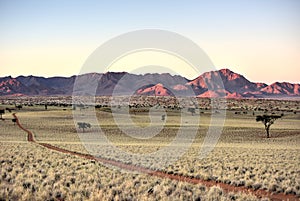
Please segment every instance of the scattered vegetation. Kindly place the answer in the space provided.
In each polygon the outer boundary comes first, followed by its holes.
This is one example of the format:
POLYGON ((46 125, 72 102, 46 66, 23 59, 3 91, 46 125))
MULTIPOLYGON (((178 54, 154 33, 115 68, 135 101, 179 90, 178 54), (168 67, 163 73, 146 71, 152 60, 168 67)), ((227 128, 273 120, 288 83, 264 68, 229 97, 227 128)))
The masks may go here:
POLYGON ((258 200, 255 196, 240 193, 234 194, 226 194, 222 189, 215 187, 210 189, 202 185, 195 185, 187 183, 153 177, 147 175, 130 172, 125 172, 109 168, 97 162, 79 158, 75 156, 69 155, 47 150, 40 146, 28 143, 23 143, 1 142, 0 171, 1 169, 0 200, 92 200, 164 200, 168 199, 173 200, 229 200, 233 197, 237 200, 258 200), (217 194, 213 193, 218 190, 217 194))
MULTIPOLYGON (((203 159, 199 158, 200 149, 211 123, 212 109, 212 100, 206 99, 189 100, 181 101, 181 105, 172 98, 160 97, 155 98, 150 97, 120 97, 119 101, 115 100, 115 106, 110 107, 111 97, 96 97, 97 105, 102 105, 96 109, 99 123, 110 143, 127 154, 122 156, 103 143, 90 142, 84 146, 79 137, 73 121, 71 97, 48 97, 44 99, 40 97, 27 97, 7 98, 0 100, 4 108, 15 104, 24 106, 17 114, 23 126, 33 132, 36 140, 78 152, 99 154, 103 157, 120 161, 129 164, 161 170, 174 175, 182 175, 221 182, 235 186, 244 186, 253 189, 263 189, 276 193, 282 193, 300 196, 299 161, 300 161, 299 148, 300 139, 299 135, 300 125, 299 101, 257 100, 227 100, 226 104, 216 102, 215 107, 219 113, 214 113, 215 117, 226 112, 226 119, 222 134, 216 147, 203 159), (130 117, 138 126, 145 127, 149 122, 149 108, 156 106, 166 109, 166 114, 162 122, 162 113, 154 113, 159 122, 164 124, 164 128, 154 137, 146 140, 132 138, 120 130, 112 118, 112 111, 117 111, 118 117, 127 117, 124 112, 126 106, 121 104, 130 100, 131 109, 135 113, 130 113, 130 117), (175 152, 151 158, 151 154, 169 145, 177 135, 180 119, 182 114, 185 131, 184 136, 178 136, 182 144, 190 132, 196 130, 197 134, 191 146, 181 158, 172 164, 162 168, 158 164, 167 158, 171 160, 175 152), (260 126, 253 120, 253 116, 273 115, 284 113, 284 117, 280 123, 272 125, 272 139, 266 139, 264 135, 260 135, 260 126), (201 123, 195 124, 192 120, 197 115, 201 115, 201 123), (141 161, 137 154, 149 154, 148 158, 141 161), (194 117, 187 109, 191 107, 195 107, 194 117), (46 103, 48 107, 46 112, 44 107, 46 103)), ((0 148, 1 152, 0 161, 0 200, 135 200, 259 200, 254 196, 237 193, 227 193, 217 186, 210 188, 200 185, 194 185, 130 172, 126 172, 107 167, 100 163, 53 151, 26 141, 26 134, 14 125, 13 118, 9 112, 4 115, 5 121, 0 121, 0 148)), ((135 128, 129 128, 130 133, 140 133, 135 128)), ((78 106, 84 115, 86 109, 78 106)), ((83 135, 92 136, 93 129, 88 133, 83 135)), ((173 150, 181 147, 180 143, 173 150)))

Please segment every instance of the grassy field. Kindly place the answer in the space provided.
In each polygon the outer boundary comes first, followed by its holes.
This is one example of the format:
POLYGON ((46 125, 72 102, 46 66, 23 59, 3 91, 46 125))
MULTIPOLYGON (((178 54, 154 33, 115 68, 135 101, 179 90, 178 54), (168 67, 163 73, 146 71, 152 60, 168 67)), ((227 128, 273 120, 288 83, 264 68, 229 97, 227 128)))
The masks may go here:
MULTIPOLYGON (((204 158, 200 158, 200 151, 209 127, 212 115, 209 110, 197 110, 195 116, 186 111, 181 113, 177 110, 167 110, 163 128, 156 135, 149 139, 142 139, 129 136, 118 126, 126 126, 126 121, 121 125, 114 121, 110 108, 101 108, 96 110, 96 115, 102 130, 109 143, 94 140, 96 125, 78 134, 74 122, 71 107, 64 109, 54 106, 49 106, 47 111, 41 106, 25 107, 16 112, 22 125, 33 133, 36 140, 81 153, 91 153, 98 156, 177 175, 181 175, 221 182, 235 186, 244 186, 254 189, 264 189, 274 193, 282 193, 295 195, 300 197, 300 131, 300 114, 292 111, 285 113, 282 119, 277 120, 271 128, 271 138, 267 139, 263 124, 255 121, 255 115, 264 114, 264 111, 259 111, 236 114, 236 108, 216 114, 214 118, 222 118, 222 113, 226 112, 226 117, 224 125, 212 125, 222 129, 222 133, 214 149, 204 158), (194 138, 181 157, 177 157, 175 153, 186 145, 186 139, 196 133, 194 138), (160 150, 166 147, 170 147, 168 154, 155 154, 160 150), (177 133, 181 128, 185 134, 178 137, 177 133), (173 145, 169 143, 179 137, 179 142, 173 145), (200 115, 200 123, 194 121, 200 115), (173 161, 170 165, 164 161, 173 161)), ((36 144, 26 142, 26 133, 21 130, 11 121, 12 115, 8 112, 3 116, 6 121, 0 121, 1 164, 0 193, 0 198, 4 200, 45 200, 50 199, 69 200, 199 200, 258 200, 254 196, 237 193, 226 193, 218 187, 208 188, 204 186, 153 177, 106 166, 101 163, 49 150, 36 144)), ((139 128, 145 128, 151 124, 147 107, 130 111, 130 116, 137 128, 128 126, 126 131, 139 136, 139 128)), ((254 105, 253 100, 242 103, 241 111, 254 105)), ((116 114, 120 119, 129 117, 121 109, 116 114)), ((158 112, 152 114, 154 119, 160 120, 162 114, 158 112)), ((291 104, 296 108, 298 104, 291 104)))

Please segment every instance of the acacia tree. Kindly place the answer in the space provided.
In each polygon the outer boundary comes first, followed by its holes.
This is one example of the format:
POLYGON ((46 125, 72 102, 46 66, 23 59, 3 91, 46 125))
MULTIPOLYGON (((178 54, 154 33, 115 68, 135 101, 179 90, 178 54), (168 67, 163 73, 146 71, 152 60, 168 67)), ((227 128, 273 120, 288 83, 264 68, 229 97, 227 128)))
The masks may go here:
POLYGON ((260 115, 256 117, 256 121, 258 122, 260 121, 264 124, 267 135, 267 138, 270 138, 269 129, 270 131, 270 127, 273 123, 274 125, 275 120, 279 119, 280 118, 282 117, 279 115, 260 115))
POLYGON ((22 105, 17 105, 16 108, 18 108, 19 111, 22 107, 22 105))
POLYGON ((192 112, 191 113, 193 117, 195 113, 195 108, 188 108, 188 112, 192 112))
POLYGON ((5 110, 3 109, 1 109, 0 112, 0 119, 2 119, 2 115, 5 114, 5 110))
POLYGON ((84 129, 89 128, 91 128, 91 124, 90 123, 82 122, 78 122, 77 124, 79 128, 83 130, 84 133, 84 129))

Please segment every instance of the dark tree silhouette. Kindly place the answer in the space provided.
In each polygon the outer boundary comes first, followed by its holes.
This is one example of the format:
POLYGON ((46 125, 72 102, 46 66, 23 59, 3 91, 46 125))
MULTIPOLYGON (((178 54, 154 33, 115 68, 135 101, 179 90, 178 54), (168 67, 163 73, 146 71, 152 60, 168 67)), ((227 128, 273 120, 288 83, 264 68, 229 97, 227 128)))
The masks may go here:
POLYGON ((83 130, 84 133, 84 129, 89 128, 91 128, 91 124, 90 123, 82 122, 78 122, 77 124, 79 128, 83 130))
POLYGON ((166 120, 165 119, 165 115, 162 115, 161 118, 162 121, 166 120))
POLYGON ((188 108, 188 112, 192 112, 191 113, 193 117, 195 113, 195 108, 188 108))
POLYGON ((2 110, 1 108, 0 113, 1 118, 0 119, 2 119, 2 115, 5 114, 5 110, 3 108, 2 110))
POLYGON ((256 121, 258 122, 260 121, 264 124, 267 135, 267 138, 270 138, 269 129, 270 131, 270 127, 273 123, 274 125, 275 120, 276 120, 282 117, 283 116, 277 115, 260 115, 256 117, 256 121))
POLYGON ((15 124, 17 120, 18 119, 13 118, 12 121, 14 124, 15 126, 15 124))
POLYGON ((17 107, 19 111, 22 107, 22 105, 18 105, 15 107, 17 107))

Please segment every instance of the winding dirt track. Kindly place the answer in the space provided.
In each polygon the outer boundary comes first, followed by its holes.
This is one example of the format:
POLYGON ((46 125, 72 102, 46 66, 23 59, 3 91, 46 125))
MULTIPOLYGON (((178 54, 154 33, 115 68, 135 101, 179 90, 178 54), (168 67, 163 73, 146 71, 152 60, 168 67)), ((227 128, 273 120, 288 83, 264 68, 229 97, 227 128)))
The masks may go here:
POLYGON ((273 201, 299 201, 300 199, 293 195, 281 193, 274 193, 264 190, 260 189, 256 190, 242 186, 235 186, 219 182, 213 181, 207 181, 200 179, 185 176, 170 174, 160 171, 154 171, 147 168, 128 164, 121 162, 109 159, 99 157, 95 157, 89 154, 85 154, 77 152, 72 151, 54 146, 50 144, 37 142, 34 138, 32 132, 25 128, 21 125, 19 120, 15 113, 13 115, 16 120, 18 127, 27 133, 27 138, 28 142, 34 143, 42 146, 52 150, 81 157, 86 159, 93 160, 127 170, 134 171, 147 174, 153 176, 175 180, 195 184, 202 184, 208 187, 217 186, 221 187, 225 192, 234 192, 250 193, 254 195, 259 198, 263 198, 266 197, 273 201))

